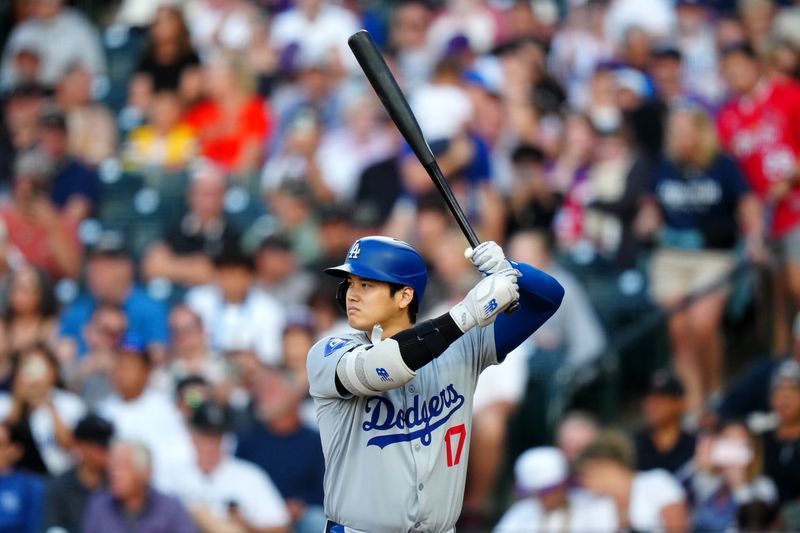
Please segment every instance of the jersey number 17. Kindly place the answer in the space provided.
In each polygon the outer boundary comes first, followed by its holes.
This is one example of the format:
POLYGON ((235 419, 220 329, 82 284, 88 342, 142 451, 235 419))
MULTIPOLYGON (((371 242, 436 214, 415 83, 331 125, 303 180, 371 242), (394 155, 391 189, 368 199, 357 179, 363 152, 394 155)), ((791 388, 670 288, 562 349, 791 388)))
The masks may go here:
POLYGON ((466 428, 464 424, 458 425, 448 429, 444 437, 447 455, 447 466, 451 467, 459 464, 466 439, 466 428), (454 437, 457 437, 457 443, 453 443, 454 437))

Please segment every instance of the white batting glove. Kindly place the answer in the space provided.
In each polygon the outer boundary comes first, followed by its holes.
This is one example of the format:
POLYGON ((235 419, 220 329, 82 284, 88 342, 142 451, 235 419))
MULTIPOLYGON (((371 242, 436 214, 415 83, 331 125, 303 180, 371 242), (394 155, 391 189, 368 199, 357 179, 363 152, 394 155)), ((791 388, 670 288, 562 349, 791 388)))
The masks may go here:
POLYGON ((519 298, 519 289, 516 278, 522 274, 514 268, 506 268, 484 278, 475 285, 463 300, 451 308, 449 312, 461 331, 465 332, 476 326, 484 327, 494 322, 496 316, 510 304, 519 298))
POLYGON ((467 248, 464 253, 465 257, 472 262, 475 267, 484 275, 494 274, 506 268, 511 268, 511 265, 507 259, 501 247, 495 241, 486 241, 473 248, 467 248))

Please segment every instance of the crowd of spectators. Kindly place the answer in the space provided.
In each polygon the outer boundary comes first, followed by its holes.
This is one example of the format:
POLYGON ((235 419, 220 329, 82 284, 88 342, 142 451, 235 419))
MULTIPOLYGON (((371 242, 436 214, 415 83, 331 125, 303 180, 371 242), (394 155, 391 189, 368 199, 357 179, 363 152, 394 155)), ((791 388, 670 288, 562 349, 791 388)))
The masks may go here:
POLYGON ((0 532, 127 531, 156 532, 323 531, 322 453, 307 384, 305 356, 317 338, 347 329, 324 268, 340 263, 351 243, 362 235, 383 234, 407 240, 427 258, 430 280, 421 315, 433 315, 464 295, 478 275, 462 257, 466 244, 426 173, 380 107, 345 42, 359 28, 369 28, 406 93, 443 171, 481 239, 501 242, 509 256, 552 273, 566 288, 564 303, 554 317, 478 384, 462 524, 465 531, 647 531, 800 530, 800 320, 793 321, 800 295, 800 2, 771 0, 10 0, 0 10, 0 532), (621 421, 627 434, 599 429, 619 413, 568 411, 576 388, 628 386, 608 379, 619 348, 613 310, 638 297, 661 321, 667 360, 651 364, 640 410, 621 421), (742 299, 754 320, 766 317, 770 330, 760 348, 737 354, 745 369, 734 373, 726 317, 742 299), (554 434, 511 443, 510 427, 530 402, 554 434), (515 503, 496 488, 510 485, 511 469, 520 496, 515 503), (761 285, 741 281, 742 270, 760 272, 761 285))

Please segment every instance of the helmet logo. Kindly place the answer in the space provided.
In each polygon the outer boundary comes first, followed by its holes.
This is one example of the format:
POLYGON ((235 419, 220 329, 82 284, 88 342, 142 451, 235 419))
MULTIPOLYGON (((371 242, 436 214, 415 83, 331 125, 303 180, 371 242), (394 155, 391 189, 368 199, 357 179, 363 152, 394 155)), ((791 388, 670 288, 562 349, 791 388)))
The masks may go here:
POLYGON ((360 253, 360 240, 354 243, 350 249, 347 255, 347 259, 356 259, 359 257, 360 253))

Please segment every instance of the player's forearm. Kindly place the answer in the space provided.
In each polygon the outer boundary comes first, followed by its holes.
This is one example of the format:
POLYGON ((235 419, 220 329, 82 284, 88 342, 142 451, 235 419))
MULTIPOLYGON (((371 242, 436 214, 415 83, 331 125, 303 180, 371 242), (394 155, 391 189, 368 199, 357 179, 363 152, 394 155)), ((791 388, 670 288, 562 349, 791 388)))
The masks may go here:
POLYGON ((557 280, 548 274, 527 264, 519 263, 514 266, 523 274, 517 279, 520 291, 520 310, 510 315, 504 314, 499 315, 494 325, 495 343, 499 360, 503 358, 532 334, 555 313, 561 303, 564 293, 564 289, 557 280))

